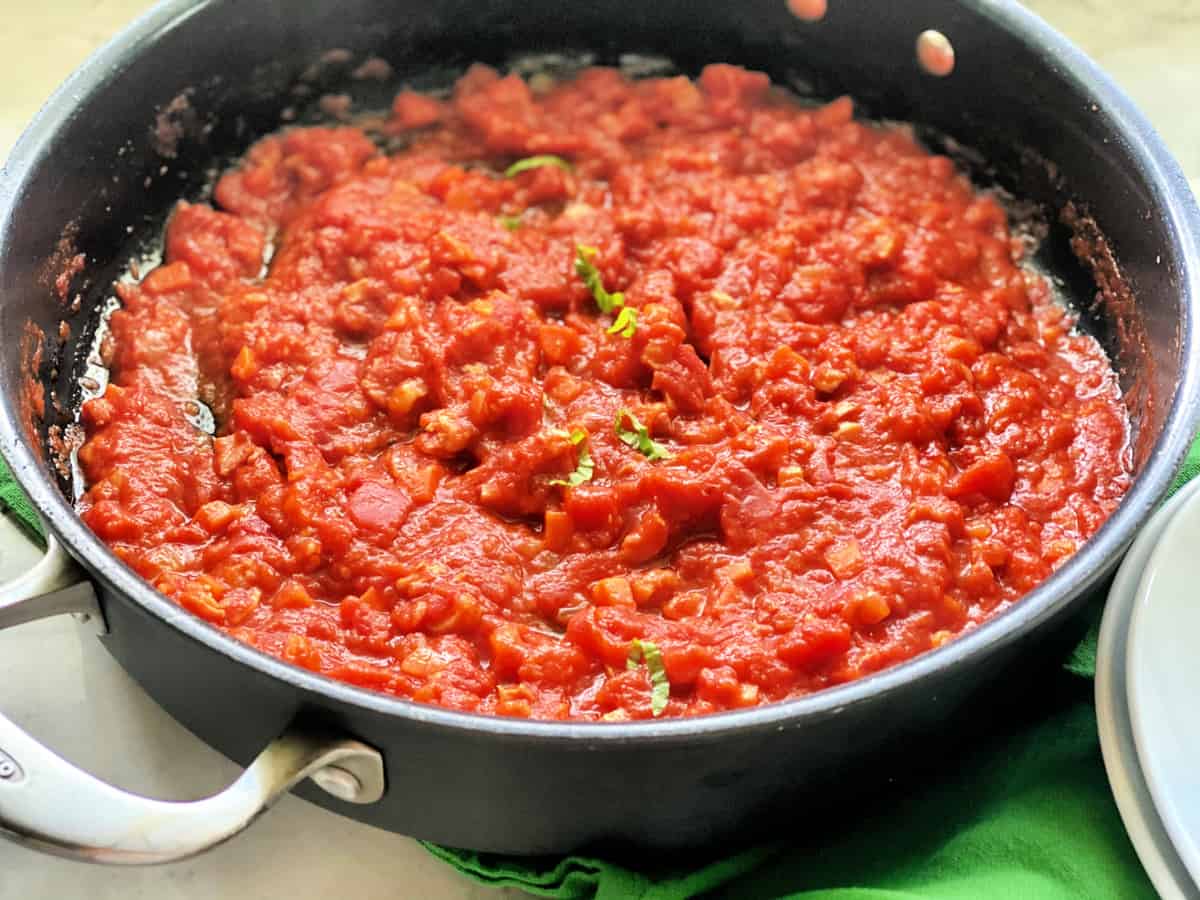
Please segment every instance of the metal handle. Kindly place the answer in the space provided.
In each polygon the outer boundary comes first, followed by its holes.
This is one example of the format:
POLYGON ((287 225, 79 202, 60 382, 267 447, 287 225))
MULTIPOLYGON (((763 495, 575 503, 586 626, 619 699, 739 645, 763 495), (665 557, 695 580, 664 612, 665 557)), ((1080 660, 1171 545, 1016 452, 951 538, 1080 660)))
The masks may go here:
MULTIPOLYGON (((9 582, 0 585, 0 630, 27 622, 64 613, 74 613, 103 629, 103 621, 93 588, 86 574, 62 547, 53 536, 48 536, 44 555, 38 563, 9 582)), ((22 533, 6 517, 0 517, 4 533, 0 542, 27 541, 22 533)))
MULTIPOLYGON (((159 801, 120 790, 71 765, 0 714, 0 834, 37 849, 86 861, 117 864, 152 864, 183 859, 212 848, 239 833, 297 783, 309 776, 323 789, 344 801, 363 804, 376 802, 384 792, 384 772, 381 754, 361 742, 294 725, 269 744, 230 787, 209 798, 188 802, 159 801)), ((71 612, 103 629, 103 618, 90 580, 51 536, 41 562, 0 588, 0 628, 71 612)), ((6 541, 25 539, 12 527, 6 541)))

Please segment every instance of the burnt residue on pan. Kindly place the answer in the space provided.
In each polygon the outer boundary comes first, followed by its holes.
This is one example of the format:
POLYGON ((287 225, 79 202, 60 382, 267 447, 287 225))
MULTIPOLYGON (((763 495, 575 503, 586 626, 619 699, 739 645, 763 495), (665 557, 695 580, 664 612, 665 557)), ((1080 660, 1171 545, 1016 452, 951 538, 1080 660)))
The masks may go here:
MULTIPOLYGON (((1087 311, 1108 323, 1113 332, 1118 353, 1113 361, 1122 382, 1122 394, 1132 422, 1153 417, 1159 400, 1154 389, 1157 361, 1150 351, 1144 320, 1139 313, 1135 294, 1117 262, 1109 241, 1095 220, 1085 208, 1073 201, 1068 201, 1060 211, 1059 221, 1071 230, 1070 247, 1075 256, 1091 274, 1097 286, 1087 311), (1136 358, 1138 365, 1129 365, 1136 358)), ((1133 467, 1138 470, 1151 453, 1153 442, 1149 429, 1139 429, 1132 439, 1133 467)))
POLYGON ((44 331, 40 323, 28 318, 22 325, 19 346, 19 367, 18 408, 22 425, 31 443, 48 452, 48 463, 62 475, 61 460, 52 448, 62 441, 53 439, 61 436, 60 422, 73 417, 70 394, 65 404, 57 388, 58 378, 73 331, 70 319, 80 312, 84 295, 91 285, 86 271, 88 259, 79 246, 79 222, 73 219, 64 226, 52 252, 37 269, 36 282, 66 315, 54 325, 53 321, 44 331))
POLYGON ((42 372, 45 344, 44 332, 33 321, 25 321, 20 340, 20 365, 21 379, 18 391, 18 405, 20 420, 30 444, 36 448, 43 448, 41 428, 44 422, 46 408, 45 399, 45 380, 42 372))
POLYGON ((85 268, 87 261, 86 255, 80 251, 78 242, 79 224, 77 220, 71 220, 63 228, 53 251, 41 266, 38 275, 38 282, 49 291, 65 306, 74 305, 69 299, 73 291, 77 292, 83 290, 86 284, 76 284, 76 279, 85 268))
POLYGON ((189 136, 198 133, 199 117, 190 100, 191 90, 186 90, 176 96, 158 112, 151 130, 151 142, 158 155, 165 159, 174 159, 178 154, 179 144, 189 136))

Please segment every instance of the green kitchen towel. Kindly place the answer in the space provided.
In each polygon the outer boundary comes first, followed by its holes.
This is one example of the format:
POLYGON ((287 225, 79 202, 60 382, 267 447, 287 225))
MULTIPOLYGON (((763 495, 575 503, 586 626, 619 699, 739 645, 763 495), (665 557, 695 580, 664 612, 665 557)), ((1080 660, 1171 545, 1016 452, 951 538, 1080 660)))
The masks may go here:
POLYGON ((0 507, 7 511, 24 529, 36 537, 40 542, 43 538, 40 522, 31 505, 12 476, 4 460, 0 457, 0 507))
POLYGON ((1100 757, 1088 682, 1076 678, 1047 719, 1020 734, 975 752, 969 759, 945 760, 954 773, 892 803, 883 815, 875 805, 860 824, 831 831, 824 838, 795 841, 787 838, 731 856, 697 859, 694 868, 668 870, 611 863, 581 856, 544 864, 428 848, 474 879, 495 885, 513 885, 542 896, 607 900, 681 900, 699 895, 742 900, 795 897, 817 900, 894 900, 922 898, 953 900, 1132 900, 1155 897, 1124 832, 1110 794, 1100 757))
MULTIPOLYGON (((697 854, 685 865, 650 858, 617 862, 581 854, 557 859, 526 859, 475 853, 426 844, 428 850, 472 879, 488 885, 517 887, 540 897, 609 900, 679 900, 699 896, 745 900, 792 898, 817 900, 1133 900, 1156 896, 1124 831, 1110 793, 1099 750, 1090 678, 1095 669, 1095 626, 1037 700, 1038 717, 930 763, 920 780, 864 809, 862 820, 821 829, 798 812, 798 832, 744 851, 697 854)), ((28 504, 0 462, 0 502, 25 523, 37 523, 28 504)), ((1200 443, 1193 444, 1173 489, 1200 473, 1200 443)))

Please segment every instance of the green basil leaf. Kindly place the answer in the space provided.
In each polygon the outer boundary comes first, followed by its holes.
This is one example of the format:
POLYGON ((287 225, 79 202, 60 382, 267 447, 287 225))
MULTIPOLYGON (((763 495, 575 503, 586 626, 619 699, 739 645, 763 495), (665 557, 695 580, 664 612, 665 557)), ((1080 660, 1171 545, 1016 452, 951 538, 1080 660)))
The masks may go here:
POLYGON ((548 154, 544 155, 537 155, 521 159, 515 162, 505 170, 504 175, 510 178, 523 172, 547 166, 554 166, 569 172, 573 168, 571 163, 559 156, 548 154))
POLYGON ((637 325, 637 311, 631 307, 622 306, 614 322, 607 330, 607 334, 618 334, 622 337, 626 338, 630 338, 634 335, 637 325))
POLYGON ((588 446, 584 443, 587 437, 587 433, 579 428, 571 433, 569 439, 572 444, 580 447, 576 469, 564 479, 553 479, 549 484, 575 487, 591 480, 594 474, 594 462, 591 457, 588 446))
POLYGON ((622 292, 609 293, 605 288, 599 271, 592 262, 593 257, 598 253, 597 248, 577 244, 576 249, 575 269, 576 273, 583 281, 590 291, 600 311, 607 314, 624 306, 624 297, 622 292))
POLYGON ((615 432, 621 441, 632 448, 636 449, 652 461, 670 459, 672 454, 661 444, 653 440, 649 435, 648 430, 629 410, 623 408, 617 412, 615 423, 615 432), (625 427, 624 423, 627 419, 630 427, 625 427))
POLYGON ((651 710, 654 717, 660 716, 666 708, 670 695, 670 685, 659 648, 652 642, 635 638, 631 643, 627 661, 627 669, 636 669, 639 663, 644 662, 647 668, 652 687, 651 692, 651 710))

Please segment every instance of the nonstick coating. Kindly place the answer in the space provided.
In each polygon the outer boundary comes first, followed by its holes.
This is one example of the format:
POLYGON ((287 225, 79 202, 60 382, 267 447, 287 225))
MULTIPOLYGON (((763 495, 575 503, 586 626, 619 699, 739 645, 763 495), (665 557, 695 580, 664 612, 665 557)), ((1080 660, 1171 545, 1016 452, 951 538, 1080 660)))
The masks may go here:
POLYGON ((374 806, 352 807, 311 789, 307 795, 325 806, 383 827, 457 846, 518 853, 551 853, 603 841, 676 848, 745 837, 782 820, 792 829, 820 819, 819 811, 889 777, 902 776, 923 741, 939 748, 979 723, 978 704, 1008 701, 1035 683, 1048 648, 1068 640, 1082 606, 1103 586, 1132 535, 1164 493, 1196 426, 1200 385, 1194 344, 1198 311, 1197 210, 1180 172, 1146 122, 1100 71, 1038 19, 1008 0, 833 0, 823 22, 800 23, 780 0, 563 3, 559 0, 352 0, 335 4, 167 2, 148 14, 81 68, 44 108, 11 156, 0 183, 0 325, 10 350, 0 364, 0 448, 52 530, 95 577, 110 625, 107 647, 159 703, 202 738, 243 763, 297 715, 321 720, 380 748, 387 762, 388 792, 374 806), (472 60, 501 64, 527 54, 585 52, 613 64, 629 53, 668 58, 686 73, 715 60, 755 67, 815 99, 850 92, 867 115, 916 122, 931 141, 948 135, 977 179, 1020 197, 1047 232, 1037 257, 1114 359, 1134 420, 1135 485, 1105 527, 1045 584, 987 625, 935 652, 850 685, 774 706, 698 719, 603 725, 493 719, 416 705, 323 679, 242 646, 154 593, 83 527, 71 509, 69 469, 55 470, 101 308, 131 256, 155 242, 170 207, 179 196, 200 197, 218 169, 260 136, 318 107, 321 94, 348 93, 360 108, 381 107, 400 83, 437 87, 472 60), (29 322, 48 336, 35 390, 46 394, 46 416, 30 431, 22 402, 29 367, 16 350, 29 322), (945 32, 957 51, 957 70, 944 80, 923 73, 915 63, 915 36, 931 26, 945 32), (372 56, 388 61, 395 76, 384 83, 352 74, 372 56), (85 265, 72 277, 67 264, 81 252, 85 265))

